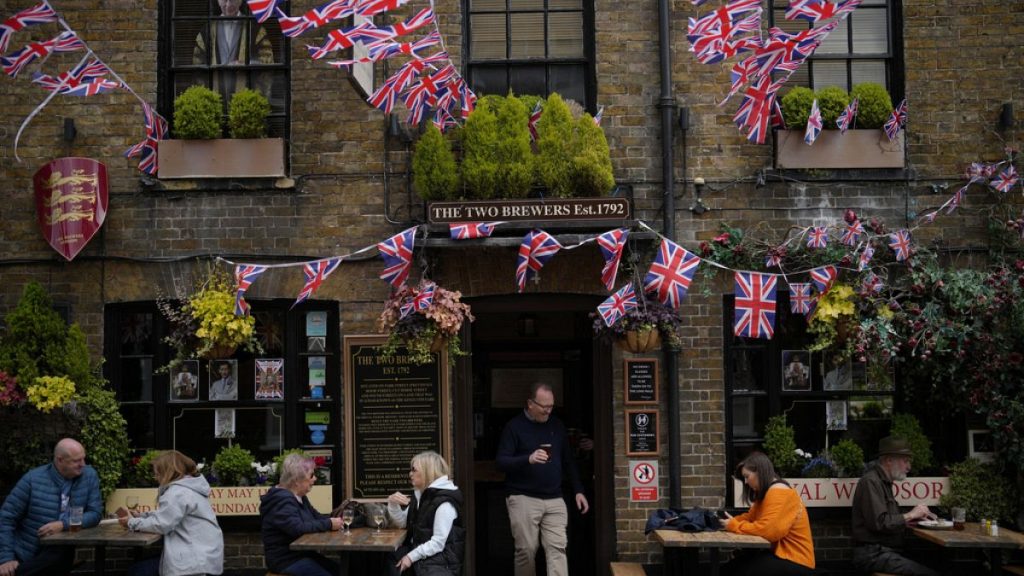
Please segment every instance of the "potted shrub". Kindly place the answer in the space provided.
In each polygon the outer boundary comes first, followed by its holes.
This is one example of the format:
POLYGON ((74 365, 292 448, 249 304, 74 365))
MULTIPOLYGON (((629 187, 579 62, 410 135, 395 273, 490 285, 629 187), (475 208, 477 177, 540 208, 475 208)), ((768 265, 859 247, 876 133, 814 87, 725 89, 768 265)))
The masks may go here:
POLYGON ((611 339, 622 349, 632 353, 641 353, 650 351, 659 347, 664 339, 672 349, 680 349, 682 342, 682 319, 675 311, 656 300, 641 297, 639 305, 634 309, 629 311, 610 327, 606 325, 603 319, 596 313, 590 313, 593 320, 593 330, 596 337, 611 339))
POLYGON ((430 124, 417 143, 414 151, 412 171, 413 175, 413 186, 420 198, 429 201, 449 200, 455 197, 457 190, 459 178, 455 159, 449 142, 435 125, 430 124))
POLYGON ((940 502, 943 507, 961 507, 966 509, 968 520, 976 521, 982 518, 996 519, 1003 525, 1016 523, 1019 503, 1016 482, 1003 471, 999 463, 983 463, 971 457, 964 461, 953 465, 950 470, 950 491, 942 496, 940 502))
POLYGON ((394 355, 402 347, 406 348, 409 359, 418 365, 434 361, 434 354, 446 349, 451 356, 465 355, 460 343, 459 332, 465 321, 473 322, 470 306, 461 302, 461 293, 433 285, 433 297, 429 304, 423 309, 408 309, 403 316, 403 308, 411 305, 432 283, 424 281, 415 289, 407 285, 396 291, 385 303, 384 308, 378 320, 378 332, 388 334, 388 340, 381 349, 384 356, 394 355))
POLYGON ((253 463, 255 458, 251 452, 237 445, 229 445, 222 448, 217 454, 213 463, 213 473, 221 485, 248 485, 254 473, 253 463))
POLYGON ((836 468, 837 475, 841 477, 859 477, 863 470, 864 460, 864 454, 862 449, 852 439, 846 438, 839 442, 830 449, 830 456, 836 468))
POLYGON ((228 126, 232 139, 223 140, 223 103, 220 94, 203 86, 196 85, 189 88, 174 100, 174 139, 159 141, 159 177, 164 179, 183 178, 213 178, 284 177, 284 142, 278 138, 264 138, 270 106, 266 98, 255 90, 243 89, 233 95, 229 105, 228 126))

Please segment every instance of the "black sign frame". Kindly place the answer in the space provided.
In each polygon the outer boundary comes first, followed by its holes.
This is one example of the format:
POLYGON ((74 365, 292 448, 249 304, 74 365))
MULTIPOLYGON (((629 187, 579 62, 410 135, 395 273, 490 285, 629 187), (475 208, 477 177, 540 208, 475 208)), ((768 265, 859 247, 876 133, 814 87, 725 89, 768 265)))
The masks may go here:
POLYGON ((659 360, 655 358, 624 358, 624 400, 627 405, 634 404, 657 404, 659 400, 659 360))
POLYGON ((626 424, 625 428, 627 436, 626 441, 626 456, 658 456, 660 452, 660 432, 658 418, 659 413, 657 409, 625 410, 626 424), (653 440, 653 450, 651 446, 653 440))

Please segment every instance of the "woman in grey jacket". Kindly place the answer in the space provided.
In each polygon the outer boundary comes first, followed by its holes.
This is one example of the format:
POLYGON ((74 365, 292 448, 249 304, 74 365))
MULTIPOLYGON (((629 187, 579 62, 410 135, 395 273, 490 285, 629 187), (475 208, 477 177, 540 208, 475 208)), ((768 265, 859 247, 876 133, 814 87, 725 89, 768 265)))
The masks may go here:
POLYGON ((123 516, 119 522, 130 530, 164 534, 163 551, 161 556, 136 563, 128 571, 128 576, 165 576, 218 575, 223 572, 223 535, 209 501, 210 487, 205 478, 198 473, 195 462, 178 451, 168 450, 153 459, 153 474, 158 483, 158 509, 133 517, 123 516))

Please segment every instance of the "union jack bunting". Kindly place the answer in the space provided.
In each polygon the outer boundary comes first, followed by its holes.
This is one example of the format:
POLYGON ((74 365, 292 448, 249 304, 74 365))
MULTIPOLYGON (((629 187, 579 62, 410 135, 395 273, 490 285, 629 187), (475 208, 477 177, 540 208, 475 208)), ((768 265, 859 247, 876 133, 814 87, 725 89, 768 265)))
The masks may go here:
POLYGON ((882 281, 875 273, 870 273, 864 280, 861 287, 862 292, 870 294, 876 294, 882 291, 883 285, 882 281))
POLYGON ((1013 164, 1010 164, 1002 171, 990 182, 990 186, 994 189, 1000 192, 1005 193, 1009 192, 1018 182, 1018 174, 1013 164))
POLYGON ((637 308, 638 305, 633 284, 629 283, 613 294, 600 304, 597 309, 606 326, 610 327, 629 311, 637 308))
POLYGON ((522 292, 525 288, 526 282, 533 277, 546 263, 556 253, 562 248, 561 244, 553 237, 541 230, 534 229, 525 236, 520 246, 517 258, 516 279, 518 291, 522 292))
POLYGON ((808 233, 807 248, 824 248, 827 246, 828 238, 828 232, 826 227, 812 227, 808 233))
POLYGON ((970 184, 969 183, 962 187, 951 197, 947 203, 948 207, 947 210, 947 214, 952 214, 963 202, 965 198, 967 190, 970 184))
POLYGON ((678 309, 687 292, 700 261, 699 257, 689 252, 677 244, 667 239, 663 239, 656 255, 644 279, 644 289, 645 293, 655 292, 660 302, 674 309, 678 309))
POLYGON ((86 97, 109 92, 124 87, 121 82, 109 80, 104 78, 97 78, 89 81, 79 83, 75 86, 66 86, 60 89, 57 93, 62 95, 77 96, 82 96, 86 97))
MULTIPOLYGON (((711 64, 733 56, 738 53, 754 49, 761 45, 760 36, 738 37, 743 33, 760 31, 761 22, 760 17, 760 8, 747 16, 726 21, 715 21, 715 25, 700 32, 687 35, 691 45, 689 50, 695 54, 699 62, 706 64, 711 64)), ((694 26, 701 26, 696 21, 694 26)), ((714 13, 708 16, 715 17, 714 13)))
POLYGON ((795 314, 808 314, 812 311, 815 300, 812 291, 812 287, 810 283, 790 283, 790 304, 791 312, 795 314))
POLYGON ((865 247, 861 253, 858 258, 858 271, 862 271, 866 269, 873 257, 874 253, 874 248, 870 245, 865 247))
POLYGON ((699 6, 706 2, 708 0, 691 0, 691 3, 696 6, 699 6))
POLYGON ((774 98, 772 105, 772 110, 770 124, 772 128, 786 129, 786 126, 784 118, 778 98, 774 98))
POLYGON ((146 131, 146 138, 130 148, 124 153, 124 157, 131 157, 141 154, 141 158, 138 167, 142 172, 154 176, 158 170, 158 156, 157 151, 158 141, 164 139, 168 131, 168 124, 166 120, 152 109, 148 102, 143 102, 144 120, 146 131))
POLYGON ((27 65, 40 58, 45 57, 54 52, 70 52, 83 50, 85 46, 74 32, 66 31, 49 40, 40 42, 31 42, 20 49, 0 59, 4 72, 12 77, 16 77, 27 65))
POLYGON ((715 33, 721 29, 730 26, 748 12, 755 12, 759 15, 762 10, 760 0, 735 0, 697 19, 688 18, 688 24, 687 37, 698 37, 710 33, 715 33))
POLYGON ((805 132, 804 140, 806 144, 811 145, 815 142, 823 127, 823 123, 817 99, 813 100, 812 105, 805 132))
POLYGON ((862 223, 858 220, 854 220, 853 222, 848 224, 843 230, 841 241, 844 245, 851 246, 855 246, 864 230, 862 223))
POLYGON ((735 303, 734 336, 743 337, 769 339, 773 338, 776 309, 776 297, 777 275, 736 271, 735 276, 735 303))
POLYGON ((844 110, 837 119, 837 126, 842 134, 844 134, 854 122, 858 112, 859 102, 858 98, 854 98, 848 106, 844 110))
POLYGON ((338 68, 347 68, 355 64, 376 62, 399 55, 419 57, 419 52, 427 48, 440 45, 441 41, 440 33, 435 30, 425 37, 412 42, 398 43, 391 41, 380 41, 366 44, 367 56, 358 59, 327 62, 332 66, 338 68))
POLYGON ((400 306, 400 319, 403 319, 413 312, 426 310, 432 303, 435 291, 436 283, 430 282, 424 285, 421 290, 414 291, 413 295, 400 306))
POLYGON ((973 162, 968 168, 966 172, 966 177, 968 177, 971 183, 975 183, 989 179, 995 173, 998 168, 998 164, 990 164, 977 162, 973 162))
POLYGON ((457 71, 453 64, 449 64, 433 74, 421 76, 419 83, 412 86, 403 96, 403 100, 410 113, 407 119, 409 125, 418 125, 426 112, 430 110, 436 102, 439 95, 439 89, 447 84, 449 80, 457 77, 457 71))
POLYGON ((247 0, 247 3, 253 15, 259 23, 263 23, 272 15, 277 11, 277 6, 280 0, 247 0))
POLYGON ((334 0, 307 12, 301 16, 291 17, 283 13, 279 8, 275 8, 282 33, 289 37, 297 37, 308 31, 325 25, 337 19, 344 18, 353 15, 353 0, 334 0))
POLYGON ((82 62, 70 70, 62 73, 56 77, 38 72, 34 73, 32 82, 40 85, 44 89, 48 91, 52 91, 64 86, 74 86, 82 81, 86 81, 105 76, 112 71, 101 61, 95 58, 92 58, 82 62))
POLYGON ((450 224, 450 238, 457 240, 484 238, 490 237, 496 223, 474 222, 476 223, 454 223, 450 224))
POLYGON ((833 265, 827 265, 810 270, 811 282, 821 297, 824 297, 829 291, 835 282, 838 274, 837 268, 833 265))
POLYGON ((770 250, 766 257, 765 264, 765 268, 776 267, 781 266, 782 254, 777 250, 770 250))
POLYGON ((768 133, 777 92, 781 85, 780 81, 772 83, 769 76, 763 76, 758 79, 744 91, 743 100, 733 118, 734 122, 746 135, 748 140, 760 144, 764 143, 768 133))
POLYGON ((890 234, 890 238, 889 247, 894 251, 896 260, 902 262, 909 258, 911 251, 911 235, 908 229, 903 229, 890 234))
POLYGON ((390 113, 399 94, 403 92, 429 65, 439 62, 448 61, 448 53, 442 51, 424 58, 415 58, 406 63, 381 85, 368 100, 369 103, 386 113, 390 113))
POLYGON ((368 18, 384 12, 393 10, 406 4, 409 0, 357 0, 355 14, 368 18))
POLYGON ((531 138, 531 141, 537 141, 538 137, 537 126, 539 120, 542 114, 542 100, 538 100, 533 110, 530 115, 528 122, 528 126, 531 138))
POLYGON ((250 305, 245 301, 244 297, 247 291, 255 280, 264 272, 269 268, 265 266, 247 265, 236 265, 234 273, 236 283, 235 316, 247 316, 250 311, 250 305))
POLYGON ((305 280, 305 284, 301 290, 293 306, 300 304, 306 300, 315 293, 330 274, 337 269, 342 261, 342 258, 333 258, 304 264, 303 269, 305 280))
POLYGON ((892 112, 889 118, 884 125, 884 130, 889 140, 892 141, 896 138, 900 129, 904 127, 907 121, 908 112, 907 111, 907 100, 904 98, 901 102, 892 112))
POLYGON ((605 264, 602 270, 601 278, 607 290, 612 291, 614 287, 619 264, 629 232, 627 228, 620 228, 603 233, 597 237, 597 243, 604 258, 605 264))
POLYGON ((842 0, 838 2, 833 2, 826 0, 791 0, 784 17, 789 20, 800 19, 808 20, 812 23, 848 14, 857 8, 862 0, 842 0))
POLYGON ((463 120, 467 119, 474 109, 477 97, 466 82, 462 82, 460 85, 461 98, 462 102, 462 116, 463 120))
POLYGON ((308 45, 306 46, 311 59, 316 60, 321 59, 335 51, 346 49, 352 47, 356 41, 367 39, 371 41, 380 40, 388 40, 391 36, 381 34, 379 38, 375 32, 380 30, 369 21, 365 21, 356 26, 332 30, 328 32, 326 40, 320 47, 308 45))
POLYGON ((32 7, 19 12, 5 20, 0 26, 0 54, 6 53, 13 33, 22 29, 26 26, 58 21, 59 17, 56 12, 52 9, 46 0, 32 7))
POLYGON ((603 114, 604 108, 602 105, 598 110, 596 114, 593 118, 593 121, 595 125, 600 127, 603 119, 603 114))
POLYGON ((406 282, 411 266, 417 227, 412 227, 377 244, 378 250, 385 264, 385 268, 379 276, 380 279, 387 281, 395 288, 399 288, 406 282))

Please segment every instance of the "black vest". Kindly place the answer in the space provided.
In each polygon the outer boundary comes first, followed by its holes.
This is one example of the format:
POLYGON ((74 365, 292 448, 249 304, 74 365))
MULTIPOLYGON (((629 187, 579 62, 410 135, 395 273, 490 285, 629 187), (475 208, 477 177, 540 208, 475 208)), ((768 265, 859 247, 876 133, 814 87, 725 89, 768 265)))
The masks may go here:
POLYGON ((465 546, 465 530, 463 526, 461 510, 463 498, 459 490, 443 490, 428 488, 421 494, 419 504, 414 497, 408 507, 406 544, 412 549, 430 540, 433 534, 433 524, 437 509, 442 504, 446 502, 453 506, 457 515, 454 521, 443 550, 439 553, 415 562, 412 567, 416 576, 458 576, 461 571, 465 546))

